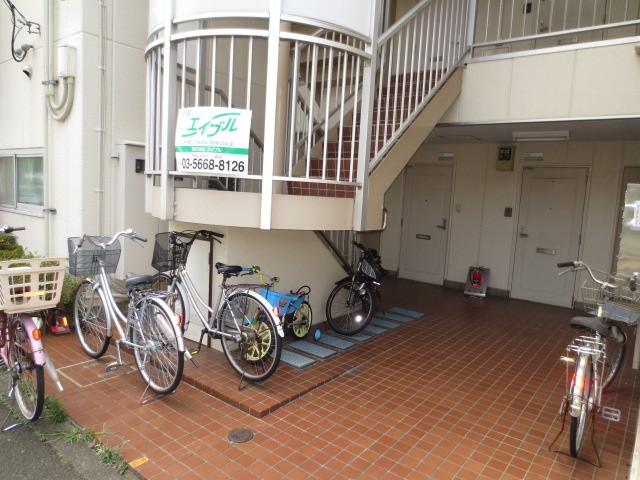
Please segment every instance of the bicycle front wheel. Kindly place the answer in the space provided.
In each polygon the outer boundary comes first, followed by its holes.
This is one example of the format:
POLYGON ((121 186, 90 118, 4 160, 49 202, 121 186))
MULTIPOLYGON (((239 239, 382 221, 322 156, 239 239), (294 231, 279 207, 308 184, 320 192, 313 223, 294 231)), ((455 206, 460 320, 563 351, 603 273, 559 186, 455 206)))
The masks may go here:
POLYGON ((43 410, 45 383, 43 365, 36 365, 33 349, 29 339, 28 331, 20 316, 15 316, 11 324, 10 331, 9 366, 13 392, 19 410, 28 421, 33 421, 39 418, 43 410))
POLYGON ((82 347, 88 355, 94 358, 99 358, 105 353, 109 345, 110 336, 107 336, 108 318, 105 306, 106 302, 103 292, 99 289, 94 289, 94 284, 88 280, 81 283, 76 290, 74 302, 74 318, 75 328, 82 347))
POLYGON ((363 330, 369 323, 372 317, 374 308, 374 299, 371 290, 365 286, 361 288, 361 284, 351 281, 345 281, 337 285, 330 294, 326 306, 326 314, 328 322, 332 329, 338 333, 345 335, 353 335, 363 330))
POLYGON ((589 412, 594 408, 593 373, 593 366, 590 354, 581 354, 578 359, 574 376, 571 387, 570 405, 571 411, 570 438, 570 453, 573 458, 577 457, 581 447, 583 440, 589 412))
POLYGON ((173 392, 177 387, 181 379, 184 367, 184 352, 179 350, 177 335, 169 313, 169 307, 157 299, 147 299, 140 300, 134 312, 130 312, 129 325, 130 341, 135 344, 134 349, 134 358, 139 371, 143 379, 155 393, 166 394, 173 392))
POLYGON ((282 348, 282 340, 278 334, 276 326, 268 308, 260 300, 258 295, 250 291, 240 291, 230 295, 221 303, 217 316, 217 323, 222 333, 221 339, 223 351, 231 365, 242 377, 252 381, 262 381, 268 378, 275 372, 280 360, 282 348))
POLYGON ((303 339, 309 333, 312 323, 312 310, 310 304, 305 300, 297 310, 293 314, 293 320, 291 326, 292 335, 298 339, 303 339))
POLYGON ((605 340, 606 348, 606 353, 602 385, 603 390, 610 386, 620 370, 625 358, 627 337, 624 331, 619 326, 611 326, 609 329, 609 334, 605 340))

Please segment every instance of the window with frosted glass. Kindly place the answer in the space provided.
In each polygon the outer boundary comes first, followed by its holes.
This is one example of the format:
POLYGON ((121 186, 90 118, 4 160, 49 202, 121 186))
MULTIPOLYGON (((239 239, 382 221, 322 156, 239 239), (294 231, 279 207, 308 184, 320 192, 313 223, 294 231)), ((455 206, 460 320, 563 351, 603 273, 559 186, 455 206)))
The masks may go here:
POLYGON ((43 184, 43 161, 42 157, 28 157, 17 157, 17 176, 16 180, 17 186, 17 202, 20 203, 40 206, 44 205, 43 197, 44 193, 43 184))
POLYGON ((4 205, 15 206, 15 186, 14 163, 14 156, 0 156, 0 205, 4 205))

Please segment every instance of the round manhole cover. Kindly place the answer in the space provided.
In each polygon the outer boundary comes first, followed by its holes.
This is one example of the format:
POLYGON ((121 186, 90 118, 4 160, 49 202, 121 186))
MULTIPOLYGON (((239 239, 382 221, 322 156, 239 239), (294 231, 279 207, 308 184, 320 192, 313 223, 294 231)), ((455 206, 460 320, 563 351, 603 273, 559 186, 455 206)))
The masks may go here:
POLYGON ((253 433, 250 429, 242 428, 240 429, 235 429, 230 431, 228 435, 229 442, 237 443, 245 443, 253 438, 253 433))

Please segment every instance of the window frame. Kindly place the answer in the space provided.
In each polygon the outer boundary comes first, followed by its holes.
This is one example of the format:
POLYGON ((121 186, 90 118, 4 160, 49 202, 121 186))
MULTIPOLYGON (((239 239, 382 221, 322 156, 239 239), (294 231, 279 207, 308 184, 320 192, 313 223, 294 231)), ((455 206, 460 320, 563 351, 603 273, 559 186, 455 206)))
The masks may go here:
POLYGON ((11 193, 12 197, 10 200, 13 203, 1 203, 2 199, 0 197, 0 209, 43 214, 45 200, 44 195, 44 184, 46 180, 44 176, 44 156, 42 150, 5 151, 0 149, 0 158, 9 158, 12 163, 11 165, 13 177, 13 188, 11 193), (41 168, 42 176, 42 195, 40 198, 41 204, 18 202, 19 192, 18 163, 20 158, 26 158, 24 157, 37 158, 41 159, 42 164, 41 168))

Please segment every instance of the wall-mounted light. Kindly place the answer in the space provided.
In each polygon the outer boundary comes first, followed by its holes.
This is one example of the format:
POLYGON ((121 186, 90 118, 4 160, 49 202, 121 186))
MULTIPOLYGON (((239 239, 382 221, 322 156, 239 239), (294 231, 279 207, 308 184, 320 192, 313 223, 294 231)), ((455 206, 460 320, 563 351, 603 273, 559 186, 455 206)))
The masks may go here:
POLYGON ((513 132, 513 142, 537 142, 560 141, 569 141, 569 131, 532 131, 530 132, 513 132))
POLYGON ((438 155, 438 161, 453 161, 455 157, 454 154, 455 153, 447 152, 440 152, 438 155))
POLYGON ((527 152, 526 151, 523 155, 523 160, 528 162, 533 161, 543 161, 543 157, 544 157, 543 153, 527 152))

